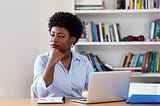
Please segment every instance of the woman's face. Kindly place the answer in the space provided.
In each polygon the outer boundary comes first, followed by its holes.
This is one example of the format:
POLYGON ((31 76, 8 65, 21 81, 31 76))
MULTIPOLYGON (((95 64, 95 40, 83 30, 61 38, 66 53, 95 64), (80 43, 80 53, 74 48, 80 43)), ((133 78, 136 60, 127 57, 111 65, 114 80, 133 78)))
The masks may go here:
POLYGON ((76 38, 75 37, 71 37, 69 31, 62 27, 52 27, 51 30, 50 34, 51 36, 51 41, 50 46, 53 48, 55 48, 61 51, 62 52, 70 51, 72 44, 75 42, 76 38))

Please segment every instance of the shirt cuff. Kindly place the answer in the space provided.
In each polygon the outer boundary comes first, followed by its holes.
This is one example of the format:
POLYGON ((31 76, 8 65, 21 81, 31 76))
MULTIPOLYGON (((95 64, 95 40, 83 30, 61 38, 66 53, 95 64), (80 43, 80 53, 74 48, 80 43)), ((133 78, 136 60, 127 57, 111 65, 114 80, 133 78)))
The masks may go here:
POLYGON ((41 78, 42 85, 43 89, 48 91, 49 92, 52 88, 52 84, 47 87, 46 88, 46 84, 43 78, 41 78))
POLYGON ((43 78, 41 76, 40 80, 40 84, 38 84, 39 86, 38 85, 39 94, 41 95, 38 95, 43 97, 48 95, 52 88, 52 84, 47 87, 46 88, 46 84, 43 78))

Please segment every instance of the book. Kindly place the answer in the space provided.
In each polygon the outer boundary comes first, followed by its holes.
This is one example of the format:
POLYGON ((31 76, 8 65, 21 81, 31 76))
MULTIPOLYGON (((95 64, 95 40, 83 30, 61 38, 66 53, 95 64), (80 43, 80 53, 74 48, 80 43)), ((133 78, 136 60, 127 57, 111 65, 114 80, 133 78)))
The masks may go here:
POLYGON ((155 22, 154 21, 150 21, 149 28, 149 38, 150 40, 154 38, 155 25, 155 22))
POLYGON ((91 26, 92 38, 93 38, 92 41, 94 42, 98 41, 97 40, 96 34, 95 23, 91 21, 90 24, 91 22, 91 26))
POLYGON ((97 24, 95 24, 96 29, 96 33, 97 41, 101 42, 99 41, 101 41, 100 36, 99 25, 97 24))
POLYGON ((103 3, 103 1, 101 0, 75 0, 75 5, 102 5, 103 3))
POLYGON ((97 55, 95 55, 97 59, 97 60, 99 63, 102 69, 102 71, 113 71, 113 70, 105 65, 104 62, 103 63, 97 55))
POLYGON ((104 23, 104 37, 105 35, 104 39, 105 37, 104 41, 107 42, 108 42, 108 33, 109 33, 108 29, 109 25, 106 23, 104 23))
POLYGON ((131 60, 131 62, 129 66, 130 67, 134 67, 134 64, 136 60, 137 54, 133 54, 133 56, 131 60))
POLYGON ((147 63, 146 65, 148 57, 148 52, 147 52, 145 53, 144 54, 142 62, 142 73, 145 73, 146 71, 146 67, 147 63))
POLYGON ((43 97, 39 98, 38 99, 37 103, 40 104, 61 104, 65 102, 65 97, 44 97, 42 98, 43 97))
POLYGON ((84 21, 82 21, 83 34, 81 34, 80 38, 86 38, 86 27, 85 26, 86 22, 84 21))
POLYGON ((86 33, 86 41, 88 42, 92 42, 93 38, 92 37, 91 24, 91 22, 87 22, 85 23, 86 33))
POLYGON ((102 23, 98 23, 99 27, 100 40, 102 42, 104 42, 102 30, 102 23))
POLYGON ((118 30, 118 25, 120 24, 116 23, 113 23, 113 28, 115 36, 115 41, 118 42, 120 41, 120 36, 118 30))
POLYGON ((102 6, 78 6, 77 5, 76 10, 101 10, 105 8, 102 6))
POLYGON ((155 21, 155 30, 154 37, 160 37, 160 20, 158 19, 156 20, 155 21))
POLYGON ((133 56, 133 53, 129 52, 128 51, 127 57, 125 62, 124 67, 129 67, 130 64, 133 56))
POLYGON ((153 61, 152 72, 154 72, 155 74, 157 65, 158 56, 158 52, 156 50, 154 53, 153 61))
POLYGON ((159 72, 160 72, 160 52, 158 52, 157 62, 156 71, 159 72))
POLYGON ((122 0, 117 0, 117 9, 122 9, 122 0))
POLYGON ((147 72, 152 72, 153 63, 153 59, 154 55, 153 51, 150 51, 149 53, 148 64, 147 62, 148 67, 147 68, 147 72))
POLYGON ((93 60, 95 61, 95 65, 97 69, 97 71, 103 71, 103 69, 101 67, 100 62, 97 57, 99 56, 93 55, 93 60))
POLYGON ((109 27, 110 34, 111 38, 111 42, 115 42, 115 36, 113 28, 113 24, 112 23, 109 27))
POLYGON ((91 61, 93 68, 95 68, 96 71, 98 71, 98 69, 96 65, 96 61, 94 59, 94 54, 90 53, 89 54, 90 59, 92 62, 91 61))
POLYGON ((121 39, 121 31, 120 24, 118 23, 116 23, 118 34, 119 41, 121 41, 122 37, 121 39))
POLYGON ((108 36, 107 38, 109 43, 110 42, 112 41, 110 33, 110 26, 111 25, 107 24, 108 28, 107 26, 108 36))
POLYGON ((104 7, 104 1, 102 0, 75 0, 75 9, 80 10, 93 10, 91 9, 95 10, 99 9, 97 10, 101 9, 100 10, 103 9, 104 9, 105 5, 104 7))
POLYGON ((135 61, 134 59, 133 67, 136 67, 139 59, 139 54, 140 53, 136 54, 135 61))
POLYGON ((129 8, 129 0, 126 0, 125 3, 125 9, 128 10, 129 8))
POLYGON ((131 94, 131 98, 130 96, 126 101, 126 103, 131 104, 160 104, 160 95, 153 95, 149 94, 151 95, 143 94, 133 94, 132 96, 131 94))
POLYGON ((105 32, 104 23, 102 23, 102 32, 103 40, 106 41, 107 39, 105 35, 105 32))
POLYGON ((139 58, 137 63, 137 67, 142 67, 143 60, 144 54, 145 53, 139 53, 139 58))

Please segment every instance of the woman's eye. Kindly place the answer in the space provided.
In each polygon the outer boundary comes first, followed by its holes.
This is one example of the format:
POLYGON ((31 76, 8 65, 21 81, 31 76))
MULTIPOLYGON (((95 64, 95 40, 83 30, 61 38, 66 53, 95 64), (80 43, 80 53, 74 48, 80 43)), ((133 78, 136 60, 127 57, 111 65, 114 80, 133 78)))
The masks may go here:
POLYGON ((61 39, 65 37, 65 36, 60 34, 59 36, 58 34, 58 38, 62 38, 61 39))
POLYGON ((59 36, 59 38, 64 38, 64 36, 59 36))
POLYGON ((62 39, 66 36, 63 34, 56 34, 58 35, 54 34, 50 34, 50 35, 52 38, 56 37, 57 38, 62 39))
POLYGON ((50 34, 51 37, 54 37, 56 35, 54 34, 50 34))

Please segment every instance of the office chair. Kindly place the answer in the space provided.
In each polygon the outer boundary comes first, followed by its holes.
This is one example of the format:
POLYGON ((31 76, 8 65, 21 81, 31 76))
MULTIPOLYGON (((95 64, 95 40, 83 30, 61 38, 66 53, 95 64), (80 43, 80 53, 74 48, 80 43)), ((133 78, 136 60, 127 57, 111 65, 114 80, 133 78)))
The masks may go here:
POLYGON ((34 86, 35 85, 31 84, 30 93, 31 99, 35 98, 36 96, 34 92, 34 86))

